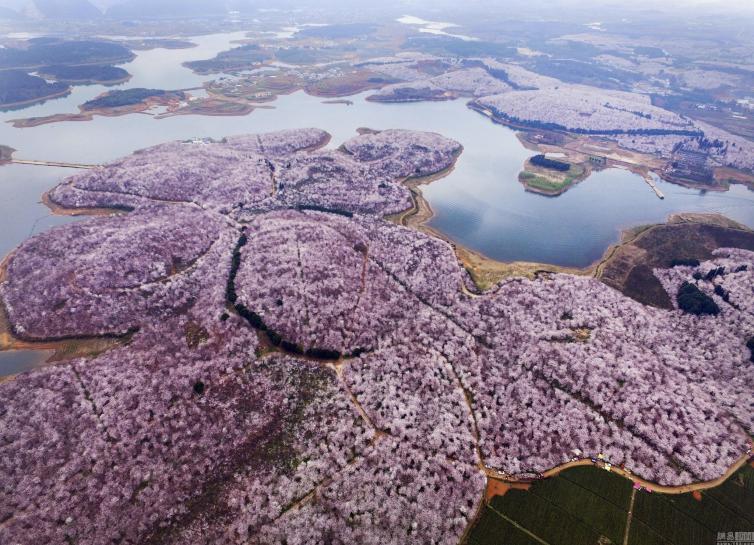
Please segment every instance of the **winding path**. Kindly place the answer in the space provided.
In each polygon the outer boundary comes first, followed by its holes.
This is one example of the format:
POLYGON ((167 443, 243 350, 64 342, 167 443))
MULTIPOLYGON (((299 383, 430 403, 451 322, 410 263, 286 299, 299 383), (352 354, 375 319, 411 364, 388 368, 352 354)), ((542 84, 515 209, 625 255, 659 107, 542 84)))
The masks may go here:
MULTIPOLYGON (((641 478, 627 470, 612 466, 610 471, 630 480, 651 491, 666 494, 682 494, 698 490, 703 490, 719 486, 746 464, 751 457, 751 450, 744 454, 722 475, 714 480, 697 482, 684 485, 674 486, 661 485, 641 478)), ((570 461, 545 471, 541 475, 545 478, 557 476, 561 472, 574 467, 587 466, 603 467, 600 462, 594 463, 589 459, 580 459, 578 460, 570 461)), ((489 478, 510 483, 530 483, 536 481, 532 479, 516 479, 485 466, 485 472, 489 478)))

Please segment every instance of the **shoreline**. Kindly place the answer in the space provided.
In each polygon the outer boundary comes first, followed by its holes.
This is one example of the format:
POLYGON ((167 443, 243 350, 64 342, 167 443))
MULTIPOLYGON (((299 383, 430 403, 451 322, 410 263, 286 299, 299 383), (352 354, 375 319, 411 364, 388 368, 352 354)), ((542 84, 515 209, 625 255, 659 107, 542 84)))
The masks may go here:
MULTIPOLYGON (((85 109, 80 104, 78 113, 62 113, 36 117, 19 118, 8 120, 14 128, 30 128, 48 124, 73 121, 91 121, 95 116, 112 117, 117 117, 137 113, 144 113, 148 115, 153 115, 148 111, 156 106, 164 106, 166 110, 165 114, 179 109, 180 100, 173 97, 150 96, 138 103, 108 108, 101 108, 85 109)), ((106 91, 102 96, 111 91, 106 91)))
MULTIPOLYGON (((128 82, 133 76, 129 74, 129 75, 122 78, 111 80, 105 80, 83 79, 78 80, 72 79, 67 79, 57 80, 57 81, 71 85, 78 86, 95 85, 110 86, 117 85, 128 82)), ((49 79, 55 79, 54 77, 49 79)))
POLYGON ((702 183, 693 182, 664 173, 656 173, 663 181, 691 189, 702 191, 713 191, 722 193, 728 191, 731 185, 742 185, 754 192, 754 175, 732 167, 721 166, 714 168, 714 178, 718 185, 709 185, 702 183), (724 173, 728 173, 728 177, 724 177, 724 173))
MULTIPOLYGON (((459 263, 467 272, 480 291, 487 291, 508 277, 524 277, 533 279, 543 274, 569 274, 581 276, 590 276, 600 279, 605 266, 621 247, 632 242, 646 231, 656 226, 672 223, 713 223, 714 214, 674 212, 668 215, 663 222, 641 225, 621 226, 619 238, 616 242, 607 246, 599 257, 590 263, 580 267, 528 261, 500 261, 457 241, 449 235, 429 225, 436 214, 423 194, 421 187, 448 176, 454 169, 465 148, 461 147, 455 154, 452 163, 444 169, 428 176, 404 178, 401 183, 411 192, 411 206, 405 210, 384 216, 387 221, 418 230, 448 243, 453 250, 459 263), (692 220, 684 219, 694 216, 692 220)), ((76 216, 106 216, 127 212, 118 208, 98 207, 67 208, 59 205, 50 198, 51 189, 42 194, 41 200, 55 215, 76 216)), ((572 154, 583 154, 582 150, 550 145, 537 145, 525 139, 525 133, 517 133, 517 137, 527 148, 535 151, 552 152, 559 149, 567 155, 570 160, 576 160, 572 154)), ((623 168, 646 178, 651 167, 626 162, 614 168, 623 168)), ((324 148, 331 142, 332 136, 328 133, 320 141, 302 150, 306 152, 324 148)), ((570 184, 560 194, 584 180, 596 169, 586 166, 583 178, 570 184)), ((358 135, 379 132, 366 128, 357 128, 358 135)), ((558 196, 540 193, 544 196, 558 196)))
POLYGON ((11 124, 14 128, 22 129, 27 128, 31 128, 48 124, 62 122, 85 121, 89 121, 93 119, 93 114, 78 113, 76 114, 53 114, 49 116, 23 118, 19 118, 6 121, 6 122, 11 124))
MULTIPOLYGON (((551 152, 570 153, 599 156, 605 158, 605 164, 596 170, 603 168, 624 168, 647 179, 650 172, 656 174, 662 181, 690 189, 722 192, 729 191, 729 184, 742 184, 754 192, 754 174, 729 166, 719 166, 714 168, 714 177, 715 185, 697 183, 673 176, 665 172, 671 159, 665 159, 656 154, 639 152, 623 148, 617 142, 610 140, 609 135, 572 133, 567 131, 551 129, 539 129, 522 124, 518 124, 495 116, 493 112, 478 105, 473 100, 466 104, 468 108, 484 116, 494 123, 505 126, 515 131, 518 139, 527 149, 544 153, 551 152), (535 143, 527 139, 525 135, 539 132, 561 135, 564 139, 563 144, 535 143), (600 150, 599 143, 607 147, 600 150), (594 151, 587 150, 590 146, 595 147, 594 151)), ((578 183, 574 182, 559 193, 555 194, 531 191, 549 196, 558 196, 578 183)))
MULTIPOLYGON (((125 83, 132 79, 133 75, 127 72, 125 76, 119 78, 99 80, 94 78, 83 78, 79 79, 71 78, 59 78, 54 74, 45 73, 37 70, 37 74, 47 80, 51 80, 71 86, 79 86, 96 85, 111 86, 125 83)), ((91 65, 95 67, 100 65, 91 65)))
POLYGON ((191 115, 217 117, 247 116, 257 109, 271 109, 275 107, 241 100, 232 100, 221 98, 207 98, 201 99, 196 103, 189 103, 184 106, 180 106, 180 101, 173 99, 164 100, 159 97, 150 97, 141 102, 130 105, 86 110, 79 106, 79 113, 60 113, 43 116, 11 119, 7 121, 15 128, 31 128, 48 124, 79 121, 84 122, 93 120, 95 116, 110 117, 116 117, 139 113, 152 116, 157 120, 184 115, 191 115), (233 104, 244 107, 236 111, 224 111, 216 105, 233 104), (167 110, 158 114, 148 111, 157 106, 164 106, 167 110), (217 104, 201 110, 201 103, 214 100, 217 104))
POLYGON ((604 257, 583 268, 568 267, 544 263, 520 261, 505 262, 493 259, 456 241, 448 235, 429 225, 429 223, 436 214, 421 191, 421 186, 430 184, 449 175, 454 169, 463 151, 463 147, 457 153, 452 164, 441 171, 430 175, 417 178, 407 177, 402 182, 410 191, 413 205, 404 211, 384 216, 386 220, 406 227, 418 230, 446 242, 450 245, 462 267, 467 271, 478 288, 483 292, 493 287, 503 279, 514 276, 533 278, 542 273, 552 273, 573 274, 585 276, 591 274, 604 257))
POLYGON ((416 211, 412 213, 405 213, 401 219, 401 225, 419 230, 434 237, 445 241, 451 246, 459 262, 471 277, 478 289, 484 292, 494 287, 501 281, 507 278, 520 276, 532 279, 543 273, 570 274, 585 276, 591 275, 596 266, 597 262, 583 268, 578 268, 538 262, 520 261, 499 261, 456 241, 451 237, 428 224, 435 215, 429 203, 424 197, 419 186, 410 190, 416 202, 416 211))
MULTIPOLYGON (((41 368, 61 362, 80 357, 88 358, 96 356, 121 344, 130 335, 120 336, 75 337, 56 339, 25 339, 15 334, 4 301, 0 297, 0 352, 21 351, 52 351, 51 355, 42 362, 37 368, 41 368)), ((69 209, 56 204, 49 198, 50 189, 42 195, 41 202, 50 209, 52 214, 63 216, 108 216, 123 212, 116 209, 104 208, 93 208, 69 209)), ((4 283, 7 279, 9 265, 18 248, 12 250, 0 260, 0 284, 4 283)), ((0 375, 0 383, 13 380, 19 373, 6 375, 0 375)))
POLYGON ((50 209, 52 214, 60 216, 69 216, 73 217, 82 216, 89 216, 96 217, 116 215, 127 212, 119 208, 96 207, 68 208, 55 203, 51 198, 50 193, 55 189, 53 188, 42 194, 41 202, 50 209))
MULTIPOLYGON (((663 222, 625 226, 621 227, 618 241, 606 247, 599 257, 583 267, 572 267, 540 262, 518 261, 502 261, 494 259, 455 240, 448 235, 429 225, 435 213, 430 204, 421 192, 421 186, 426 185, 445 177, 452 172, 464 148, 458 153, 450 166, 435 174, 419 178, 408 177, 402 181, 411 193, 412 206, 401 212, 384 216, 386 220, 410 228, 418 230, 448 243, 453 250, 459 263, 466 271, 481 292, 488 291, 507 278, 514 277, 523 277, 534 279, 543 274, 570 274, 580 276, 590 276, 601 281, 603 269, 622 247, 631 244, 637 239, 658 226, 687 223, 698 224, 721 224, 715 218, 721 214, 707 213, 674 212, 668 215, 663 222)), ((721 216, 730 222, 738 224, 726 217, 721 216)))
MULTIPOLYGON (((0 300, 0 353, 16 351, 36 351, 43 352, 47 351, 51 353, 36 369, 45 367, 76 358, 87 358, 96 356, 121 344, 125 337, 74 337, 63 339, 53 339, 29 340, 18 337, 13 330, 4 301, 0 300)), ((7 274, 7 266, 15 251, 7 255, 0 264, 0 282, 4 282, 7 274)), ((14 380, 19 373, 4 375, 0 375, 0 383, 14 380)))
POLYGON ((754 191, 754 172, 750 173, 746 171, 729 167, 718 167, 714 169, 714 175, 721 183, 744 185, 750 190, 754 191))
POLYGON ((699 136, 701 131, 694 132, 682 130, 666 129, 657 129, 658 133, 632 132, 621 129, 615 129, 621 132, 599 131, 595 131, 591 132, 586 129, 568 129, 567 127, 556 124, 550 128, 546 126, 539 126, 526 122, 520 122, 512 121, 494 113, 493 111, 479 104, 476 99, 467 103, 467 107, 483 115, 496 123, 520 130, 529 132, 534 131, 541 131, 571 136, 575 135, 589 137, 604 138, 609 139, 610 136, 670 136, 674 135, 681 136, 699 136))
POLYGON ((422 102, 442 102, 454 100, 459 97, 452 96, 430 97, 425 97, 412 99, 408 98, 393 99, 377 98, 371 98, 376 95, 371 95, 365 98, 366 101, 384 104, 408 104, 422 102))
MULTIPOLYGON (((195 115, 214 117, 222 117, 245 116, 250 114, 257 108, 250 105, 244 105, 244 107, 237 111, 226 112, 219 110, 213 110, 209 109, 205 111, 199 111, 190 107, 185 108, 180 108, 176 110, 167 112, 163 114, 158 114, 153 117, 157 120, 180 116, 195 115)), ((233 104, 241 104, 239 103, 233 102, 233 104)))
MULTIPOLYGON (((0 352, 16 350, 52 350, 53 354, 46 360, 42 366, 77 357, 93 357, 118 345, 125 339, 129 338, 131 334, 90 337, 74 337, 62 339, 24 339, 15 334, 6 309, 4 301, 0 298, 0 352)), ((119 208, 96 207, 68 208, 56 203, 51 199, 50 194, 56 186, 42 193, 41 201, 54 215, 65 216, 86 216, 97 217, 117 215, 128 212, 119 208)), ((326 131, 318 141, 300 151, 307 153, 319 150, 329 145, 332 139, 332 135, 326 131)), ((9 264, 16 252, 17 248, 11 251, 0 259, 0 285, 7 280, 7 272, 9 264)), ((16 375, 0 376, 0 383, 13 379, 16 375)))
POLYGON ((72 92, 72 88, 69 86, 66 90, 36 98, 10 103, 0 104, 0 111, 5 110, 12 110, 16 108, 34 105, 49 100, 66 96, 72 92))

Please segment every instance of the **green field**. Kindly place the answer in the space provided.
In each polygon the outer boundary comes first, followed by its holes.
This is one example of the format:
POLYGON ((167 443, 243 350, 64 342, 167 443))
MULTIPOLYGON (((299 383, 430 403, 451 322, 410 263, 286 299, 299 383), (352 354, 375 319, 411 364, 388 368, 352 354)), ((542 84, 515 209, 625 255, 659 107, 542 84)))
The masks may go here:
MULTIPOLYGON (((479 519, 468 535, 465 545, 508 545, 515 544, 562 545, 592 545, 623 544, 632 494, 631 481, 594 467, 578 467, 562 472, 559 476, 534 483, 528 491, 511 489, 503 496, 497 496, 484 508, 479 519)), ((627 544, 635 545, 715 545, 718 532, 754 531, 754 468, 747 464, 720 487, 702 492, 701 500, 695 499, 691 494, 667 495, 636 491, 627 544)))
POLYGON ((524 171, 519 176, 520 180, 526 183, 527 187, 535 189, 539 189, 550 192, 554 191, 558 191, 568 186, 569 184, 565 182, 557 182, 543 177, 527 171, 524 171))
POLYGON ((671 543, 681 545, 701 545, 715 542, 718 532, 726 531, 754 531, 754 469, 748 464, 722 485, 714 489, 703 491, 701 501, 694 499, 691 494, 675 495, 645 494, 638 495, 631 530, 629 543, 644 544, 660 544, 671 543))
POLYGON ((519 174, 519 179, 526 184, 529 188, 542 190, 548 192, 553 192, 560 191, 568 187, 578 178, 584 174, 584 168, 578 165, 571 165, 571 167, 566 173, 562 181, 557 181, 537 174, 529 171, 524 171, 519 174))

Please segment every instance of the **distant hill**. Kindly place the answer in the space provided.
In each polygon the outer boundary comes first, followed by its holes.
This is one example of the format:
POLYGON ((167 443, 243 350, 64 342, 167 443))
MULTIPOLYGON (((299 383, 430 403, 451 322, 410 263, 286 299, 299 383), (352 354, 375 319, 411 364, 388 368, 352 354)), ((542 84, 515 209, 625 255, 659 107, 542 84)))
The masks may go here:
POLYGON ((225 16, 231 11, 237 11, 247 14, 253 13, 260 7, 284 9, 293 9, 305 6, 330 6, 343 0, 0 0, 0 19, 16 19, 20 18, 43 19, 57 18, 66 19, 97 19, 103 16, 115 19, 137 19, 162 18, 167 19, 196 18, 206 16, 225 16))
POLYGON ((126 0, 107 9, 106 16, 114 18, 173 18, 212 15, 223 15, 229 12, 224 2, 215 0, 126 0))
POLYGON ((32 41, 27 49, 6 48, 0 49, 0 69, 11 68, 31 68, 48 65, 112 64, 129 61, 135 56, 127 47, 114 43, 90 40, 70 41, 57 41, 53 39, 38 39, 32 41))
POLYGON ((69 86, 64 83, 48 83, 42 78, 30 75, 22 71, 12 70, 0 71, 0 108, 30 103, 64 93, 69 90, 69 86))
POLYGON ((33 0, 38 11, 46 18, 82 19, 99 18, 103 14, 88 0, 33 0))
POLYGON ((303 6, 319 6, 324 0, 91 0, 100 7, 107 17, 118 19, 175 18, 186 18, 208 16, 225 16, 231 11, 237 11, 248 14, 253 13, 260 7, 287 9, 299 8, 303 6))
POLYGON ((46 78, 70 84, 80 84, 95 83, 106 84, 119 83, 128 79, 130 75, 127 71, 119 67, 104 65, 62 66, 58 65, 42 67, 37 70, 37 74, 46 78))

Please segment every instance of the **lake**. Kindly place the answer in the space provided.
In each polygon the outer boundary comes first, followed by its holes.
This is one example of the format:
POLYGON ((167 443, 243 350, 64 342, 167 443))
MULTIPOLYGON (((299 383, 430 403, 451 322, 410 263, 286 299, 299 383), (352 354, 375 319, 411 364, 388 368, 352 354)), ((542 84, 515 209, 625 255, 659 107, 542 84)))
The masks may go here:
MULTIPOLYGON (((159 142, 202 136, 213 137, 311 126, 325 129, 333 135, 332 148, 355 135, 359 126, 377 129, 402 128, 435 131, 459 141, 465 148, 452 174, 422 189, 436 215, 429 223, 452 240, 501 261, 525 260, 568 266, 585 266, 599 258, 607 247, 618 240, 621 229, 643 223, 664 221, 672 212, 719 212, 754 228, 754 193, 739 185, 724 193, 692 190, 664 182, 656 184, 667 198, 659 200, 640 176, 614 168, 597 173, 555 199, 527 192, 516 179, 525 159, 534 154, 522 146, 513 132, 466 108, 466 100, 403 104, 382 104, 365 101, 366 93, 351 97, 355 105, 323 104, 322 100, 299 91, 270 103, 275 109, 259 109, 243 117, 178 116, 160 120, 141 114, 110 118, 100 116, 89 122, 67 122, 17 130, 4 120, 76 111, 76 106, 106 90, 101 86, 76 87, 70 96, 18 111, 0 113, 0 142, 18 149, 14 157, 88 163, 106 162, 159 142)), ((0 183, 5 196, 0 201, 0 254, 4 255, 30 235, 71 219, 52 216, 39 201, 41 194, 74 170, 13 164, 0 168, 0 183)), ((137 59, 123 66, 135 77, 121 88, 140 86, 168 89, 194 87, 213 77, 197 76, 180 65, 184 61, 210 57, 245 36, 241 33, 193 38, 199 48, 137 52, 137 59)))

